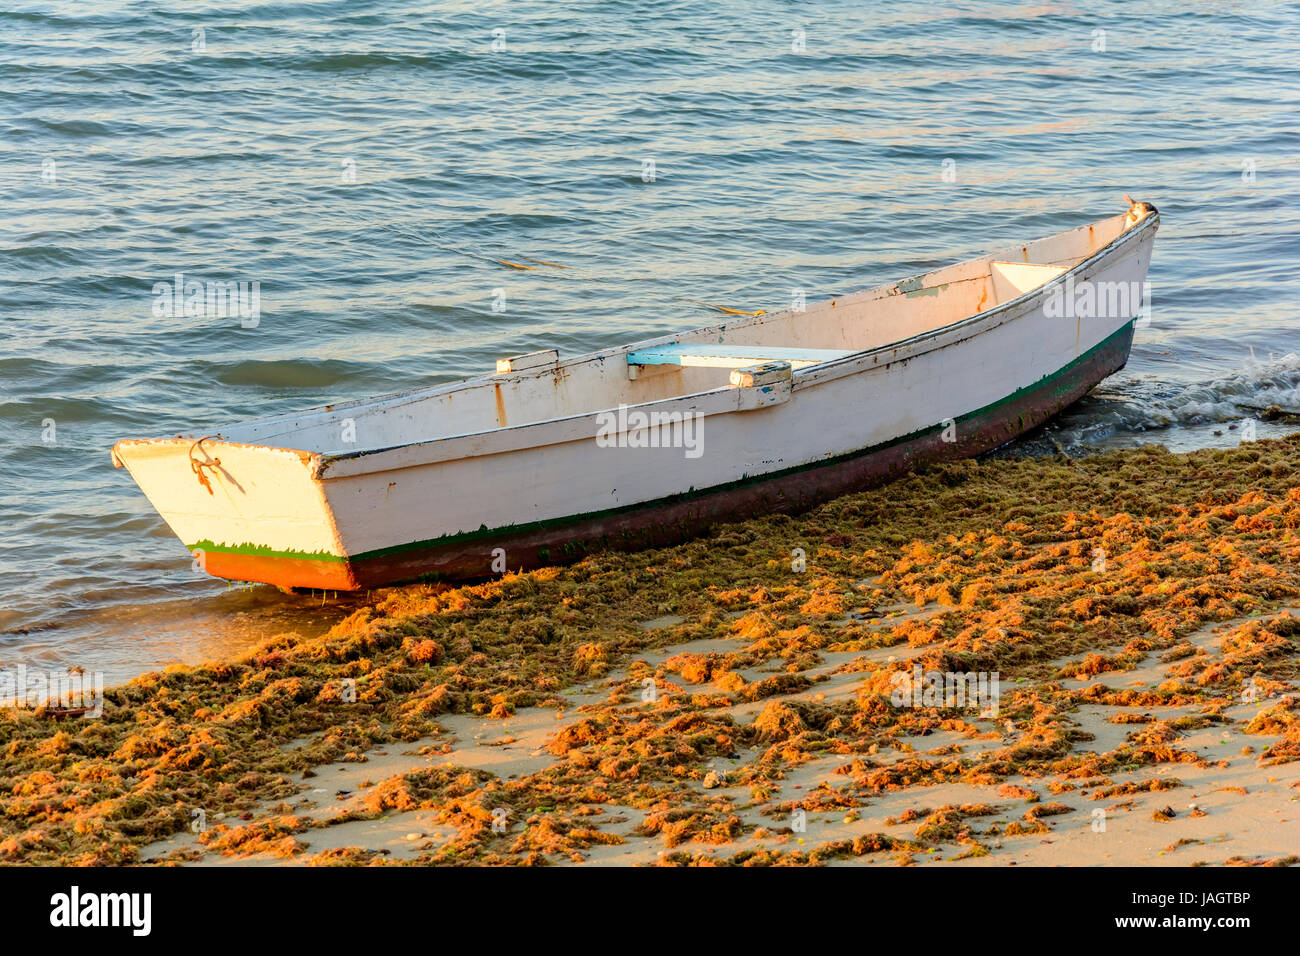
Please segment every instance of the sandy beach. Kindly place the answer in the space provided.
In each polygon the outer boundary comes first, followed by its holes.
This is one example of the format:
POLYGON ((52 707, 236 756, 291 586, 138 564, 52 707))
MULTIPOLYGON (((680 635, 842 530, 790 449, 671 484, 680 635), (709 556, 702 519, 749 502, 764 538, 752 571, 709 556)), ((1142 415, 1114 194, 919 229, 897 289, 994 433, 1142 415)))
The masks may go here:
POLYGON ((468 864, 695 865, 1294 865, 1300 848, 1300 652, 1300 436, 1178 455, 1153 447, 1081 458, 1000 459, 947 465, 797 516, 751 520, 670 550, 593 554, 580 563, 466 586, 420 585, 385 590, 323 637, 279 635, 238 658, 153 673, 108 691, 98 720, 20 709, 5 710, 0 857, 6 863, 195 865, 468 864))

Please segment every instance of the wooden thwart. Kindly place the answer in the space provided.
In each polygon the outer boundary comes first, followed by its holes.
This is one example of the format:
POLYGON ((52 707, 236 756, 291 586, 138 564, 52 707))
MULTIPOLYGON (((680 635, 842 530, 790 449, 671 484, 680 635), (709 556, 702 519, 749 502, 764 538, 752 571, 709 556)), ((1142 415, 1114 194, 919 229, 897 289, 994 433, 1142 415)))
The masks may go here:
POLYGON ((545 349, 503 359, 496 360, 496 373, 500 375, 540 368, 553 368, 558 362, 558 349, 545 349))
POLYGON ((1000 304, 1011 301, 1028 292, 1038 288, 1065 273, 1065 268, 1045 264, 992 261, 990 265, 990 278, 993 288, 996 303, 1000 304))
POLYGON ((764 362, 786 361, 794 369, 830 361, 854 354, 851 350, 815 349, 773 346, 738 346, 725 344, 670 344, 629 351, 626 358, 629 365, 676 365, 687 367, 741 368, 764 362))

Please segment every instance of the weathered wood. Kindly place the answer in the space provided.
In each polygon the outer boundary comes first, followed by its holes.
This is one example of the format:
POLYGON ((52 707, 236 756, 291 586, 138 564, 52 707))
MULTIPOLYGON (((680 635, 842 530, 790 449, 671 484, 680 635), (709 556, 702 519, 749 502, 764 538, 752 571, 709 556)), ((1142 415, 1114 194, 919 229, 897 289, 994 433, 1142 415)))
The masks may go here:
POLYGON ((558 349, 545 349, 495 361, 497 374, 505 374, 555 366, 558 362, 558 349))
POLYGON ((729 380, 733 386, 749 388, 768 386, 786 382, 792 380, 792 364, 787 361, 774 361, 760 365, 735 369, 730 373, 729 380))

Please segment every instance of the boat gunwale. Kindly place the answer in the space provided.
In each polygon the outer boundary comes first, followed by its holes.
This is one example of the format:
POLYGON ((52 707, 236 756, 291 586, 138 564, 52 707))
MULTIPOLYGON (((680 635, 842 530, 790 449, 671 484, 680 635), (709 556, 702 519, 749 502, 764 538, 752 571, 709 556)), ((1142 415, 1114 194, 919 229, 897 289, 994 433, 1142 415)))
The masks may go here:
MULTIPOLYGON (((792 371, 792 388, 796 390, 876 368, 882 368, 945 348, 958 345, 1024 316, 1050 288, 1090 271, 1102 260, 1158 223, 1159 213, 1154 210, 1138 223, 1056 278, 987 311, 893 342, 792 371), (908 354, 891 356, 888 362, 873 361, 869 366, 864 360, 908 347, 908 354), (929 344, 928 348, 916 349, 918 344, 929 344), (952 341, 938 341, 946 336, 952 341)), ((421 463, 379 467, 337 476, 324 474, 329 465, 397 451, 493 435, 516 434, 523 430, 562 423, 575 424, 595 417, 612 409, 596 409, 577 414, 374 448, 320 453, 320 479, 339 478, 416 466, 421 463)), ((624 406, 628 409, 665 408, 675 403, 693 401, 701 404, 708 398, 736 394, 736 387, 728 385, 624 406)), ((571 359, 575 363, 669 343, 696 332, 738 327, 723 325, 669 335, 571 359)), ((866 291, 894 288, 914 277, 907 277, 866 291)), ((477 457, 522 449, 489 450, 460 457, 477 457)), ((738 412, 734 406, 701 412, 706 415, 738 412)), ((562 438, 521 447, 542 447, 578 438, 562 438)), ((975 262, 1005 250, 951 264, 958 265, 975 262)), ((549 368, 539 374, 554 374, 549 368)))

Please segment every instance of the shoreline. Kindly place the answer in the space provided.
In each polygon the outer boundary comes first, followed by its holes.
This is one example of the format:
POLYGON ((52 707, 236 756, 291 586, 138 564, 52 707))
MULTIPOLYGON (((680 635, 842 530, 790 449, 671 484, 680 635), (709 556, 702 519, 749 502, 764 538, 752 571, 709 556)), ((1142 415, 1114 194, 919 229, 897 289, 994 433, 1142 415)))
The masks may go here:
POLYGON ((1223 449, 1174 454, 1152 447, 1075 459, 1003 459, 951 463, 792 517, 774 516, 720 527, 698 541, 648 552, 595 554, 581 562, 465 587, 418 585, 388 589, 317 639, 281 634, 230 660, 150 673, 106 692, 103 718, 89 721, 5 709, 0 862, 31 863, 815 864, 845 862, 979 865, 1293 863, 1284 829, 1300 812, 1285 766, 1300 756, 1300 634, 1300 434, 1223 449), (924 673, 998 675, 997 711, 890 696, 918 664, 924 673))

